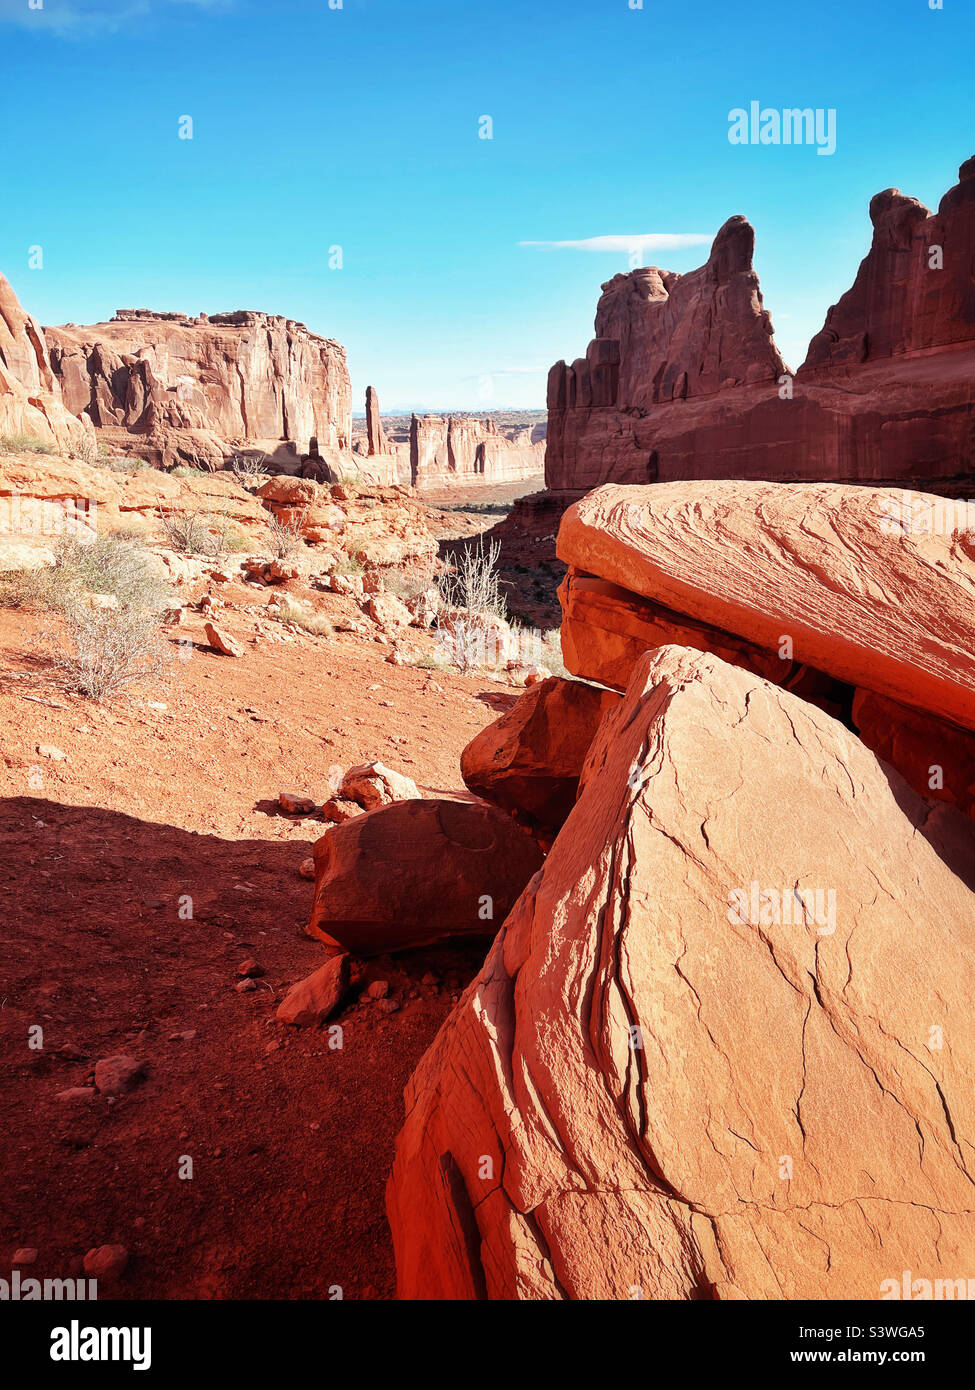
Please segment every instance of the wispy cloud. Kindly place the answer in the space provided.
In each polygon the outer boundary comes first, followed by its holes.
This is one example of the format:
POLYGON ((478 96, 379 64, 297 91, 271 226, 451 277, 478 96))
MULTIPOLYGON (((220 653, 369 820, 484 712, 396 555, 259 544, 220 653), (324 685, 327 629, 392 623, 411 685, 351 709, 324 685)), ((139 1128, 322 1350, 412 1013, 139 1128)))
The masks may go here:
POLYGON ((43 0, 42 8, 30 9, 26 0, 0 0, 0 24, 14 24, 24 29, 74 39, 99 36, 125 28, 153 13, 164 11, 174 5, 217 11, 228 10, 235 0, 43 0))
POLYGON ((713 234, 695 233, 644 233, 628 235, 605 235, 576 240, 520 241, 518 245, 549 250, 565 249, 589 252, 604 252, 630 254, 652 251, 669 250, 712 243, 713 234))

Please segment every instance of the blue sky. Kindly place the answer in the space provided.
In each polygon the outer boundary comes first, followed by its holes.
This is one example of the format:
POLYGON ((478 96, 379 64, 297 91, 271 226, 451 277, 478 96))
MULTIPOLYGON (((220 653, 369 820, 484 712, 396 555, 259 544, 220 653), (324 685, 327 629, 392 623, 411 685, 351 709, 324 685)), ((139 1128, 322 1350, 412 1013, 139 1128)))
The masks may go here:
MULTIPOLYGON (((680 5, 631 0, 344 0, 337 10, 326 0, 42 0, 0 0, 0 49, 3 53, 0 262, 26 307, 45 323, 100 321, 120 306, 201 311, 253 308, 286 314, 347 345, 357 407, 368 383, 377 386, 383 408, 543 408, 547 367, 585 351, 601 282, 629 266, 625 250, 522 245, 653 233, 678 238, 711 235, 731 214, 744 213, 757 227, 756 264, 784 357, 796 366, 831 303, 847 288, 869 243, 868 200, 892 184, 934 206, 975 146, 972 0, 862 0, 688 1, 680 5), (824 158, 812 146, 730 145, 728 112, 754 100, 764 107, 835 108, 837 152, 824 158), (43 247, 43 269, 28 269, 29 247, 43 247), (179 119, 193 119, 193 140, 178 139, 179 119), (477 138, 485 114, 493 120, 493 140, 477 138), (342 268, 328 266, 334 246, 342 247, 342 268)), ((679 245, 643 253, 643 262, 687 271, 704 261, 707 245, 679 245)))

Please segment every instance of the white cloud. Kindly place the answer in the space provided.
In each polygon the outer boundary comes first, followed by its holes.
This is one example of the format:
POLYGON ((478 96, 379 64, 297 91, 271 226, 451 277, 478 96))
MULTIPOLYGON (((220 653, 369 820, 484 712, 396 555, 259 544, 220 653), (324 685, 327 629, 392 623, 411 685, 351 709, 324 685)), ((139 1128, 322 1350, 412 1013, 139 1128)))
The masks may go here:
POLYGON ((41 8, 33 9, 28 6, 28 0, 0 0, 0 24, 15 24, 26 30, 40 31, 62 37, 80 38, 95 37, 122 29, 143 18, 152 12, 176 4, 219 11, 229 8, 234 0, 44 0, 41 8))
POLYGON ((520 241, 518 245, 546 249, 566 249, 590 252, 602 252, 630 254, 650 251, 669 250, 712 243, 713 234, 688 233, 645 233, 629 235, 606 235, 577 240, 520 241))

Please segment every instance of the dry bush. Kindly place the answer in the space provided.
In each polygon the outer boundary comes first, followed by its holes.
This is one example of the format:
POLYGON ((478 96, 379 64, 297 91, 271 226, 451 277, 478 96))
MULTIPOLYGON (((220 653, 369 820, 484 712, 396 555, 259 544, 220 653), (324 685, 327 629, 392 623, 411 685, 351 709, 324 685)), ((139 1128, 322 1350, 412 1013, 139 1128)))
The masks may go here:
POLYGON ((303 531, 307 509, 294 509, 287 518, 283 518, 272 512, 268 513, 267 525, 271 536, 273 550, 277 558, 287 559, 304 551, 303 531))
POLYGON ((572 678, 564 663, 561 645, 560 628, 554 628, 544 632, 542 639, 542 654, 540 664, 547 668, 553 675, 566 679, 572 678))
POLYGON ((493 541, 485 548, 483 537, 479 537, 476 545, 466 546, 456 558, 454 567, 440 574, 436 580, 444 608, 462 610, 473 615, 487 614, 506 619, 506 605, 502 594, 498 564, 501 549, 499 542, 493 541))
POLYGON ((436 587, 435 561, 431 560, 414 561, 397 569, 391 569, 384 572, 383 581, 385 590, 404 601, 418 597, 427 591, 436 587))
POLYGON ((281 622, 293 624, 313 636, 330 635, 333 630, 332 622, 322 613, 290 597, 285 597, 280 604, 277 615, 281 622))
POLYGON ((166 676, 171 669, 172 659, 169 649, 159 634, 157 617, 150 612, 134 608, 107 609, 79 607, 67 613, 62 630, 46 629, 39 636, 37 648, 45 658, 57 684, 99 702, 134 683, 166 676))
POLYGON ((266 453, 262 452, 258 455, 236 454, 231 461, 229 469, 237 483, 247 491, 266 477, 266 453))
POLYGON ((171 548, 186 554, 215 558, 231 552, 239 552, 249 548, 250 542, 237 531, 227 517, 214 516, 201 510, 160 513, 160 518, 171 548))
POLYGON ((28 452, 49 455, 54 455, 57 451, 54 446, 48 444, 28 434, 14 434, 0 436, 0 451, 13 453, 28 452))
POLYGON ((110 535, 85 543, 70 537, 60 537, 55 547, 55 565, 50 568, 18 572, 8 576, 0 587, 0 602, 9 607, 68 613, 83 603, 87 595, 98 594, 113 597, 120 606, 159 613, 169 604, 170 595, 167 583, 153 570, 150 556, 135 540, 121 535, 110 535))
POLYGON ((89 434, 84 437, 79 443, 73 446, 70 451, 71 456, 88 465, 93 465, 99 463, 99 445, 96 438, 89 434))

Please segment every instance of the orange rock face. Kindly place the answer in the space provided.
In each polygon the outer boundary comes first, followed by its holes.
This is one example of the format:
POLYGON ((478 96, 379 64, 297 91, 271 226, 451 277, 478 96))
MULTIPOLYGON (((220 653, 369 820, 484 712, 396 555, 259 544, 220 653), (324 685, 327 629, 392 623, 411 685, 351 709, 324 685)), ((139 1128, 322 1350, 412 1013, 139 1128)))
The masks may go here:
POLYGON ((584 760, 603 714, 618 703, 619 695, 584 683, 552 677, 531 686, 507 713, 479 733, 465 749, 461 758, 461 773, 469 790, 515 815, 520 822, 545 838, 556 834, 574 805, 584 760))
POLYGON ((975 553, 970 532, 953 529, 958 523, 940 499, 917 493, 826 484, 797 485, 715 482, 600 488, 569 509, 563 520, 557 545, 560 559, 625 589, 773 653, 788 652, 792 659, 843 681, 930 711, 968 728, 975 728, 975 553))
POLYGON ((530 878, 541 865, 542 855, 534 841, 500 810, 486 804, 444 800, 414 799, 387 805, 330 829, 314 846, 317 882, 309 932, 330 944, 361 955, 381 954, 454 936, 493 934, 530 878))
POLYGON ((6 278, 0 274, 0 436, 26 435, 43 443, 70 453, 86 453, 95 448, 95 433, 89 420, 76 418, 63 399, 59 381, 52 367, 43 331, 38 323, 24 311, 6 278))
POLYGON ((848 731, 809 704, 713 657, 669 646, 640 660, 623 704, 603 722, 587 761, 579 799, 540 874, 523 893, 495 940, 486 962, 412 1078, 387 1197, 402 1299, 878 1299, 904 1276, 952 1280, 975 1268, 970 1169, 975 1133, 975 1034, 969 1005, 975 897, 951 868, 972 851, 972 827, 947 807, 933 814, 848 731))

